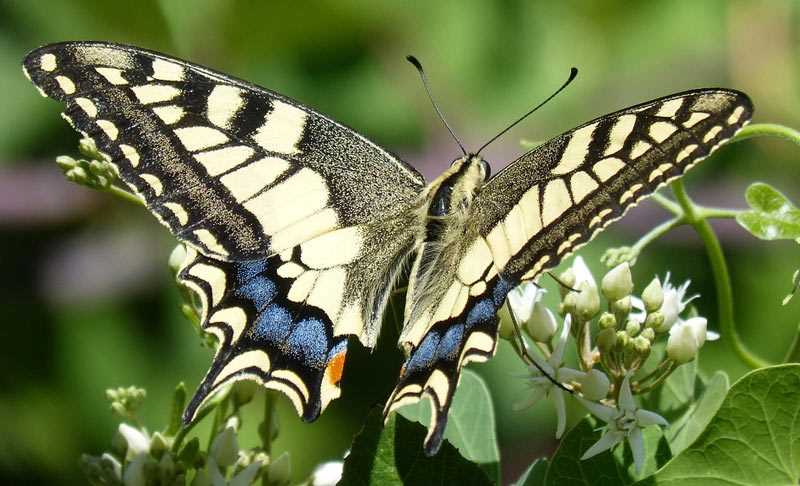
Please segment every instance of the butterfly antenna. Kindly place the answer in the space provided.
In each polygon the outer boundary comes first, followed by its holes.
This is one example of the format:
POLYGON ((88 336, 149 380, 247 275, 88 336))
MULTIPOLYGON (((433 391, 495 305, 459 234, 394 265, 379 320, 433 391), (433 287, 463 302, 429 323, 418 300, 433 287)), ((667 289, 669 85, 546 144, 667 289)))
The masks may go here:
POLYGON ((417 70, 419 74, 430 101, 439 117, 452 137, 458 145, 464 155, 468 154, 461 142, 455 134, 453 130, 446 120, 443 114, 440 110, 432 95, 426 75, 421 64, 417 58, 412 55, 408 55, 406 58, 417 70))
POLYGON ((489 145, 499 138, 526 118, 543 106, 557 95, 569 85, 574 80, 578 73, 578 68, 572 67, 568 78, 565 83, 546 99, 537 105, 508 126, 487 142, 475 153, 478 154, 489 145))

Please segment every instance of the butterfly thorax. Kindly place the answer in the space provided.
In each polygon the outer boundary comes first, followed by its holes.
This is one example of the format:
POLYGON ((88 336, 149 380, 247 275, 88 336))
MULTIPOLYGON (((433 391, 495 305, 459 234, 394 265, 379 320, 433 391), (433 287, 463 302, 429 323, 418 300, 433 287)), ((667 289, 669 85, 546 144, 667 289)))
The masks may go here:
POLYGON ((420 227, 425 229, 418 235, 417 255, 409 277, 409 284, 407 296, 406 319, 410 323, 429 306, 429 300, 438 298, 447 289, 448 279, 441 278, 443 273, 455 272, 464 242, 470 230, 469 223, 472 219, 472 202, 490 175, 490 165, 478 155, 467 155, 453 161, 449 169, 429 184, 422 194, 419 209, 420 227), (432 278, 434 269, 438 278, 432 278))

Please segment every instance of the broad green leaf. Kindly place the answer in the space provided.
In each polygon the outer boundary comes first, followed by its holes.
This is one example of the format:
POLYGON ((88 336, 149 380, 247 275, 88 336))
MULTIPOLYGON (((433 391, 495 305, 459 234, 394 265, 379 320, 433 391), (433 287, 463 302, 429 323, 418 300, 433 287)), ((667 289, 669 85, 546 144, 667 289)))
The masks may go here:
POLYGON ((512 485, 513 486, 540 486, 544 484, 546 472, 549 465, 547 458, 539 458, 534 461, 512 485))
POLYGON ((343 475, 339 486, 390 485, 411 484, 440 485, 458 484, 483 486, 492 484, 478 465, 465 460, 453 446, 446 442, 442 444, 440 451, 433 457, 425 457, 422 447, 426 429, 393 413, 384 428, 382 415, 379 409, 375 409, 368 416, 362 431, 355 437, 350 453, 345 460, 343 475))
POLYGON ((768 184, 762 183, 754 183, 747 188, 745 196, 748 203, 752 209, 738 214, 736 218, 740 225, 758 238, 767 240, 784 239, 797 239, 800 235, 800 210, 796 207, 781 193, 768 184))
POLYGON ((653 476, 641 482, 642 485, 738 485, 751 484, 780 485, 797 484, 800 477, 800 403, 797 396, 800 389, 800 365, 792 364, 759 369, 744 376, 732 386, 717 413, 697 440, 653 476))
POLYGON ((679 366, 664 382, 657 390, 657 399, 650 409, 656 411, 669 420, 673 418, 676 418, 686 411, 694 400, 697 392, 697 388, 702 386, 697 377, 697 359, 679 366))
POLYGON ((728 375, 721 371, 717 371, 705 385, 700 398, 690 406, 688 410, 681 417, 674 421, 665 429, 664 434, 668 441, 673 455, 677 455, 685 449, 696 440, 711 420, 722 404, 729 386, 728 375))
MULTIPOLYGON (((497 441, 494 410, 489 391, 483 379, 472 371, 464 369, 449 414, 448 422, 444 437, 459 450, 466 459, 482 464, 498 463, 500 458, 497 441)), ((398 411, 402 416, 409 420, 418 422, 426 426, 430 423, 430 406, 425 399, 415 404, 403 407, 398 411)))
MULTIPOLYGON (((580 459, 584 452, 602 436, 601 429, 594 419, 588 418, 583 420, 567 433, 550 461, 544 484, 550 486, 612 484, 627 485, 635 481, 632 457, 628 445, 618 445, 610 452, 605 452, 585 460, 580 459)), ((649 475, 671 458, 669 447, 660 430, 656 427, 650 427, 644 430, 646 461, 641 476, 649 475)))

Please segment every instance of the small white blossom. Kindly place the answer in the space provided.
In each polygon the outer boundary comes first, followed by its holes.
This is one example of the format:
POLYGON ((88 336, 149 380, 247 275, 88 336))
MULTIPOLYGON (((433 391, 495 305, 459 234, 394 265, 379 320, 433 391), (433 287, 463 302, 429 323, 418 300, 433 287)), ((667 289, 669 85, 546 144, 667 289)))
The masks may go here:
POLYGON ((670 358, 681 364, 692 360, 703 345, 708 337, 707 326, 707 320, 702 317, 693 317, 684 321, 680 321, 669 330, 669 336, 667 344, 667 353, 670 358))
POLYGON ((118 428, 119 434, 124 438, 127 445, 127 451, 126 456, 129 460, 138 455, 144 453, 149 453, 151 440, 146 433, 125 423, 121 423, 118 428))
POLYGON ((596 282, 584 259, 579 255, 574 258, 571 268, 575 277, 575 281, 572 288, 580 288, 580 286, 583 282, 587 282, 592 287, 597 288, 596 282))
MULTIPOLYGON (((550 398, 553 402, 556 409, 557 419, 557 426, 556 439, 563 435, 566 425, 565 391, 553 383, 548 377, 543 375, 536 366, 530 364, 528 382, 532 390, 526 399, 513 405, 515 410, 520 410, 530 407, 544 397, 550 398)), ((563 366, 563 358, 571 324, 571 316, 567 315, 560 335, 552 353, 546 361, 535 354, 531 356, 536 363, 545 373, 559 382, 564 383, 581 379, 586 373, 563 366)))
POLYGON ((616 266, 603 276, 601 283, 601 289, 605 297, 610 301, 616 301, 630 295, 633 290, 633 282, 629 264, 626 261, 616 266))
POLYGON ((669 280, 670 274, 667 273, 662 286, 663 294, 663 301, 661 307, 661 311, 664 316, 664 323, 655 330, 661 333, 666 332, 675 324, 680 320, 679 316, 690 302, 700 295, 696 294, 687 299, 685 296, 690 283, 689 279, 677 287, 673 287, 669 280))
POLYGON ((331 461, 318 465, 313 472, 311 478, 311 486, 335 486, 341 480, 343 472, 343 461, 331 461))
POLYGON ((586 372, 584 376, 578 380, 581 385, 581 393, 586 399, 593 400, 600 400, 607 397, 610 386, 610 382, 606 374, 597 369, 593 368, 586 372))
POLYGON ((636 472, 640 474, 645 458, 645 452, 642 428, 652 425, 668 425, 667 421, 656 413, 642 409, 637 405, 630 390, 629 377, 625 376, 621 385, 617 407, 613 408, 578 397, 579 401, 594 415, 607 424, 601 438, 584 453, 580 460, 587 459, 612 448, 626 438, 631 448, 636 472))
POLYGON ((525 281, 510 291, 507 298, 511 309, 517 322, 521 324, 525 323, 530 319, 533 312, 534 305, 541 299, 545 291, 530 281, 525 281))

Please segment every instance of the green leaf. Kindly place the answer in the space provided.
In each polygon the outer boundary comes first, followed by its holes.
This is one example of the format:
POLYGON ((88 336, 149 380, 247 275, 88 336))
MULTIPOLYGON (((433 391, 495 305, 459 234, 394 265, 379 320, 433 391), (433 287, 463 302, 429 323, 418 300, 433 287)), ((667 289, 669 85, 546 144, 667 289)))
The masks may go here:
POLYGON ((744 376, 732 386, 717 413, 697 440, 653 476, 639 483, 643 485, 657 484, 662 485, 676 484, 681 486, 719 484, 765 484, 774 485, 797 484, 800 477, 800 405, 797 394, 800 389, 800 365, 792 364, 759 369, 744 376))
POLYGON ((800 210, 795 206, 781 193, 768 184, 762 183, 754 183, 747 188, 745 196, 748 203, 752 209, 747 211, 740 212, 736 218, 739 224, 756 237, 764 240, 787 239, 797 239, 800 235, 800 210))
POLYGON ((664 434, 668 441, 673 455, 677 455, 697 439, 719 409, 729 388, 728 375, 721 371, 717 371, 705 385, 700 398, 690 406, 682 416, 673 422, 664 430, 664 434))
POLYGON ((544 484, 546 472, 549 465, 547 458, 537 458, 526 470, 511 486, 540 486, 544 484))
MULTIPOLYGON (((602 436, 601 431, 594 419, 588 418, 583 420, 567 433, 550 461, 544 484, 548 486, 614 484, 627 485, 635 481, 632 457, 628 446, 617 445, 612 453, 605 452, 585 460, 580 459, 584 452, 602 436)), ((668 461, 671 457, 668 444, 657 427, 650 427, 644 430, 646 461, 641 476, 646 476, 668 461)))
POLYGON ((422 449, 422 444, 426 433, 424 427, 393 414, 384 427, 382 423, 382 415, 379 409, 375 409, 369 414, 362 430, 355 438, 350 453, 345 460, 343 476, 338 484, 342 486, 359 485, 383 485, 406 484, 447 485, 451 484, 484 486, 492 484, 479 466, 464 459, 454 447, 445 441, 439 451, 434 457, 426 457, 422 449))
MULTIPOLYGON (((466 459, 482 464, 498 463, 500 458, 496 435, 495 416, 490 393, 483 379, 477 374, 465 368, 462 374, 449 414, 448 422, 444 437, 459 450, 466 459)), ((402 407, 398 412, 404 417, 409 420, 421 423, 427 427, 430 422, 430 406, 425 399, 415 404, 402 407)))

